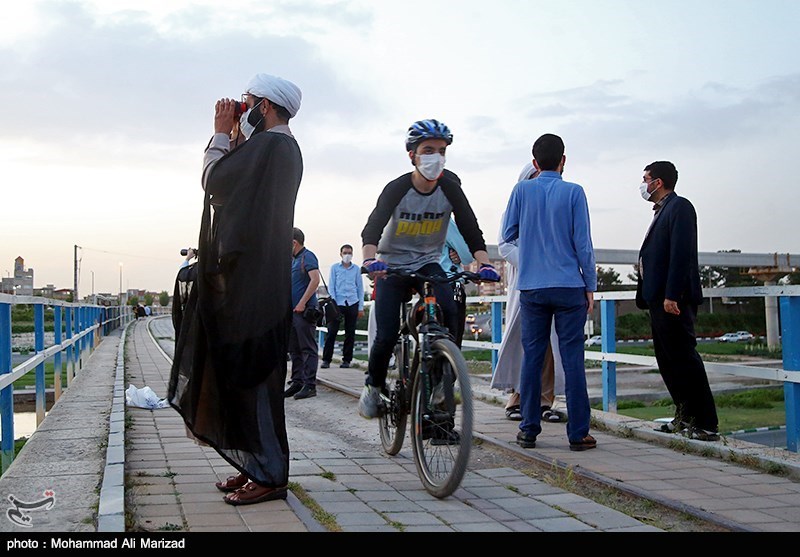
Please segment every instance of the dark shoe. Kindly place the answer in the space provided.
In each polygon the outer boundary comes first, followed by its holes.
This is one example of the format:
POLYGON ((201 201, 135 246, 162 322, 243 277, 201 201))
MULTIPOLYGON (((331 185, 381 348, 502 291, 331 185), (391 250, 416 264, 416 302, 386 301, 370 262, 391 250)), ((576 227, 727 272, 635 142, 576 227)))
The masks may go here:
POLYGON ((331 362, 323 361, 320 366, 322 369, 326 369, 330 368, 330 363, 331 362))
POLYGON ((582 451, 591 449, 596 448, 596 440, 590 435, 588 435, 579 441, 574 442, 570 441, 570 450, 575 451, 582 451))
POLYGON ((713 431, 705 430, 698 428, 690 428, 686 430, 685 435, 690 439, 703 441, 707 441, 711 442, 720 440, 720 437, 718 433, 713 431))
POLYGON ((342 368, 350 368, 350 362, 348 362, 342 361, 339 367, 342 368))
POLYGON ((302 383, 293 383, 289 388, 284 391, 284 397, 289 398, 300 392, 303 387, 302 383))
POLYGON ((517 434, 516 440, 517 444, 526 449, 535 448, 536 442, 536 437, 528 435, 521 431, 520 430, 517 434))
POLYGON ((294 399, 298 400, 313 397, 317 395, 315 387, 307 385, 304 385, 298 393, 294 395, 294 399))

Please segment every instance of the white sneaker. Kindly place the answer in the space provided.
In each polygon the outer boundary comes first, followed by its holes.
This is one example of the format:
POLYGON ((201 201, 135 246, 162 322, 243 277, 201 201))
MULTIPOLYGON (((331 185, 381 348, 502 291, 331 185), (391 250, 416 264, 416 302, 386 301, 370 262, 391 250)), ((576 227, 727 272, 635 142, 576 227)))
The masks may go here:
POLYGON ((361 417, 368 419, 372 419, 380 416, 381 412, 382 403, 379 389, 370 385, 365 385, 361 394, 358 405, 358 412, 361 417))

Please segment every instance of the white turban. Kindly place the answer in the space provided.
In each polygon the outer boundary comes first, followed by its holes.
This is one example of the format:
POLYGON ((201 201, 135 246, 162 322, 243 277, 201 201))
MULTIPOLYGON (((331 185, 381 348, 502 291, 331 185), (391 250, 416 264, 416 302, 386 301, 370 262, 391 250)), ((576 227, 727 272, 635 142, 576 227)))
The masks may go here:
POLYGON ((245 92, 261 98, 265 98, 274 103, 285 108, 293 118, 296 115, 300 107, 302 96, 300 89, 293 83, 279 77, 262 73, 254 76, 249 83, 245 92))

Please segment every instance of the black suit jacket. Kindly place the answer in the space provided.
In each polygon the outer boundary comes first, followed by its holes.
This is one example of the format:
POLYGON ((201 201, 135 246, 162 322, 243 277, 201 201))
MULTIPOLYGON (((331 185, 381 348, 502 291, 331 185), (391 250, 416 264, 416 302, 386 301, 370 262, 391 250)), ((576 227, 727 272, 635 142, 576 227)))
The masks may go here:
POLYGON ((642 269, 637 285, 636 304, 641 309, 663 304, 664 299, 674 300, 681 304, 699 305, 703 298, 699 272, 697 240, 697 219, 695 210, 690 201, 673 193, 667 199, 644 241, 639 253, 642 269))

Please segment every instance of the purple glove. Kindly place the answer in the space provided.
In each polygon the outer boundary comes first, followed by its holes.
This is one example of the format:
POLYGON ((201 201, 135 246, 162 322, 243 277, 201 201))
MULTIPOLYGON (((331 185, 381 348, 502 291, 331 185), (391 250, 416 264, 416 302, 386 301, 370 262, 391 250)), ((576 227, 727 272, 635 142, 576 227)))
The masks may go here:
POLYGON ((374 259, 370 259, 365 261, 364 262, 364 266, 370 273, 374 273, 384 271, 386 271, 388 268, 387 264, 382 261, 374 259))
POLYGON ((493 266, 488 264, 480 266, 479 275, 482 280, 496 282, 500 281, 500 277, 493 266))

